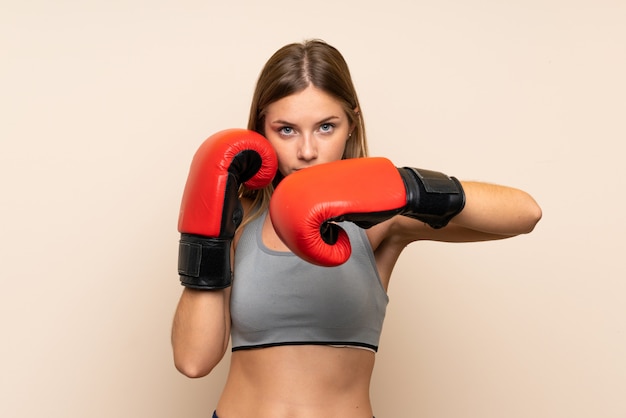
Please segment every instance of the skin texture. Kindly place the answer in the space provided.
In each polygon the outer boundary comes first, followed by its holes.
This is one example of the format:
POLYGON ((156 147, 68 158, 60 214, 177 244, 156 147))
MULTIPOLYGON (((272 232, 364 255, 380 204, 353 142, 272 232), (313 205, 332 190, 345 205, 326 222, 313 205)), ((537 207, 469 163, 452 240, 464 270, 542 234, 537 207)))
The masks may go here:
POLYGON ((301 92, 277 101, 268 106, 266 113, 264 132, 266 137, 275 149, 278 157, 280 171, 285 177, 295 171, 314 165, 338 160, 342 157, 348 137, 352 128, 341 106, 334 98, 314 87, 309 87, 301 92))
MULTIPOLYGON (((236 351, 232 356, 229 375, 217 408, 220 418, 264 417, 269 418, 309 418, 327 416, 350 418, 371 418, 373 413, 369 398, 369 388, 375 357, 373 352, 355 348, 339 348, 324 346, 283 346, 261 349, 236 351)), ((466 206, 445 228, 435 230, 416 220, 399 215, 367 230, 383 286, 387 289, 393 269, 403 249, 412 242, 423 240, 451 242, 466 242, 502 239, 531 232, 541 217, 541 210, 533 198, 524 191, 499 185, 462 181, 466 196, 466 206)), ((265 134, 277 153, 280 172, 286 176, 300 169, 340 159, 352 128, 340 104, 331 96, 313 87, 270 104, 266 109, 265 134)), ((207 292, 184 289, 174 320, 172 335, 175 365, 184 374, 191 377, 205 377, 222 358, 228 346, 230 327, 229 290, 207 292)), ((262 229, 262 242, 274 251, 289 251, 276 234, 268 215, 262 229)), ((250 210, 250 201, 243 200, 244 210, 250 210)), ((240 233, 241 229, 234 239, 234 253, 240 233)))

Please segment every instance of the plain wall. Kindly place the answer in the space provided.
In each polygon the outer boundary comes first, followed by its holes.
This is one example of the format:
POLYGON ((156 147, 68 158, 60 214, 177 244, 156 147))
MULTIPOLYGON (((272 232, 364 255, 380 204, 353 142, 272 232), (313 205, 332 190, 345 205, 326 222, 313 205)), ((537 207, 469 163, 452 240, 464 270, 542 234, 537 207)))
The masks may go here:
POLYGON ((181 290, 176 271, 179 203, 192 155, 204 139, 221 128, 245 127, 252 89, 262 65, 282 44, 319 37, 340 48, 349 62, 365 114, 372 154, 390 157, 395 163, 439 170, 463 179, 507 184, 529 191, 543 207, 544 218, 532 234, 505 241, 471 244, 413 243, 397 265, 390 289, 391 298, 372 385, 372 397, 377 417, 409 418, 626 417, 626 337, 623 144, 626 137, 626 4, 622 0, 400 1, 230 1, 166 0, 60 1, 26 0, 0 4, 0 265, 1 271, 0 417, 209 417, 227 373, 227 357, 209 377, 191 381, 173 368, 169 338, 171 319, 181 290))

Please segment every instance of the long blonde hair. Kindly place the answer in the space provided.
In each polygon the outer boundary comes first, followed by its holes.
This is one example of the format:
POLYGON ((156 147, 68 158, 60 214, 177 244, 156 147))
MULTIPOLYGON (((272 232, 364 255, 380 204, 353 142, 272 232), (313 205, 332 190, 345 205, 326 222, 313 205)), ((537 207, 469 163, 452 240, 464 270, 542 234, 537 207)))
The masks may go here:
MULTIPOLYGON (((347 141, 343 159, 366 157, 368 153, 364 121, 358 98, 347 63, 339 51, 322 40, 315 39, 286 45, 274 53, 267 62, 261 72, 257 82, 250 109, 248 128, 264 135, 264 126, 266 109, 272 103, 290 95, 297 93, 312 85, 337 99, 341 104, 353 129, 350 137, 347 141)), ((254 211, 246 216, 241 226, 251 221, 268 208, 270 199, 275 186, 281 180, 281 174, 277 173, 273 183, 263 189, 251 190, 242 185, 240 192, 240 197, 252 200, 254 211)))

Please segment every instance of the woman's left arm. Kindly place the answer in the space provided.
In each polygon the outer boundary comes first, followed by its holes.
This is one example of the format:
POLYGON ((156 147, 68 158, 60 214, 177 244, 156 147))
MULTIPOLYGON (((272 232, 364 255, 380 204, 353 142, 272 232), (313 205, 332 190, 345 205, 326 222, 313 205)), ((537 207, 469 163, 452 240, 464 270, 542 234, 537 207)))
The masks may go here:
POLYGON ((501 239, 531 232, 542 217, 542 210, 532 196, 521 190, 511 187, 479 182, 461 181, 465 194, 465 205, 462 211, 451 220, 447 226, 440 229, 434 229, 417 220, 402 216, 395 216, 387 232, 405 244, 419 240, 430 240, 450 242, 464 242, 483 241, 501 239))
POLYGON ((531 232, 542 217, 541 209, 535 200, 527 193, 521 190, 509 187, 477 182, 461 182, 466 196, 466 202, 464 208, 450 223, 473 230, 483 232, 500 235, 508 235, 512 236, 531 232))

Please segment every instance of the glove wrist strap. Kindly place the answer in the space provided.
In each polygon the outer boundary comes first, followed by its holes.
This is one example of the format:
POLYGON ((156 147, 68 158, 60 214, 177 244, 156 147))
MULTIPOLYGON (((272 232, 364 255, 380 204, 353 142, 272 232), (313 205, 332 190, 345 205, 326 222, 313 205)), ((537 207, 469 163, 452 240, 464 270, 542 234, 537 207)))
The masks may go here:
POLYGON ((182 233, 179 243, 178 270, 180 278, 181 284, 187 287, 203 290, 213 290, 222 289, 228 287, 232 284, 232 278, 230 261, 231 239, 209 238, 191 234, 182 233))
POLYGON ((402 215, 420 220, 437 229, 446 226, 452 218, 461 212, 465 204, 465 193, 459 180, 439 172, 414 168, 404 168, 398 169, 405 184, 407 195, 407 205, 402 215))

